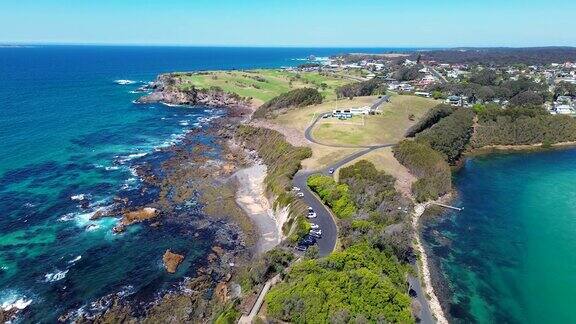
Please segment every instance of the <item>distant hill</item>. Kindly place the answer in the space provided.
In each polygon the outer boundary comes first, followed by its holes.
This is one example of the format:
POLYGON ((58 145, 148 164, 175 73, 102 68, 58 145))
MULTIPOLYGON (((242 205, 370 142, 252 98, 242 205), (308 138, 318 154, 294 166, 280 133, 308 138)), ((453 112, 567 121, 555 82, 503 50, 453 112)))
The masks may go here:
POLYGON ((416 60, 420 54, 423 60, 432 60, 444 63, 478 63, 486 65, 502 65, 523 63, 529 65, 543 65, 553 63, 576 62, 576 47, 535 47, 533 48, 459 48, 440 50, 420 51, 411 55, 411 59, 416 60))

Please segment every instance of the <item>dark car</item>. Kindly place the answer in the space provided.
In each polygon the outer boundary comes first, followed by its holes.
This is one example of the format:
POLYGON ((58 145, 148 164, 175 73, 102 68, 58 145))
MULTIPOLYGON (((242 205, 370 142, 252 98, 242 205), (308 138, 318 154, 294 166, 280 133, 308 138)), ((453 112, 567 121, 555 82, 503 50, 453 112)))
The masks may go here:
POLYGON ((298 243, 301 245, 308 245, 308 246, 316 244, 317 241, 315 237, 308 235, 307 235, 298 243))
POLYGON ((321 238, 322 236, 321 232, 310 232, 310 234, 309 235, 315 238, 321 238))
POLYGON ((308 246, 304 245, 299 245, 294 248, 299 251, 303 251, 303 252, 307 250, 308 248, 308 246))
POLYGON ((330 168, 328 172, 330 173, 328 174, 333 174, 335 172, 334 168, 330 168))

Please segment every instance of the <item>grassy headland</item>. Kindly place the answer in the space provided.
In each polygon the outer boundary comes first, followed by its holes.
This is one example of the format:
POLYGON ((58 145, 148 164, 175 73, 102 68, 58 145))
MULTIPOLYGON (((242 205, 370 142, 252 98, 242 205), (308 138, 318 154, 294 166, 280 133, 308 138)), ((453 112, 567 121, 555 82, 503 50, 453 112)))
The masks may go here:
POLYGON ((325 98, 332 99, 336 97, 335 92, 335 88, 351 82, 342 76, 333 73, 317 72, 304 72, 275 69, 261 69, 257 70, 235 71, 213 71, 190 73, 178 73, 182 81, 179 86, 182 91, 194 87, 201 89, 209 89, 215 87, 219 88, 226 92, 234 93, 242 97, 252 98, 258 106, 288 91, 300 88, 313 88, 318 89, 325 98))

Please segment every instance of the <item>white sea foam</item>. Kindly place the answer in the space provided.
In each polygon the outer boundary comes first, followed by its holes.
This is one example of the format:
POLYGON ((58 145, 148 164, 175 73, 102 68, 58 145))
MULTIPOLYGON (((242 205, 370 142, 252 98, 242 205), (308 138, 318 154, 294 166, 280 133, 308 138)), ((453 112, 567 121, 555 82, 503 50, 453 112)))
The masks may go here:
POLYGON ((23 205, 23 206, 27 208, 31 208, 36 207, 36 205, 29 202, 28 202, 23 205))
POLYGON ((62 222, 66 222, 69 221, 74 220, 76 215, 73 213, 67 213, 59 218, 58 220, 62 222))
POLYGON ((134 286, 130 285, 125 285, 127 286, 123 286, 116 294, 118 297, 122 298, 130 295, 134 293, 135 291, 134 286))
POLYGON ((73 264, 80 260, 81 260, 82 256, 80 255, 78 256, 73 259, 69 261, 68 260, 68 264, 73 264))
POLYGON ((52 273, 45 274, 45 282, 55 282, 64 279, 69 270, 67 269, 63 271, 58 270, 52 273))
POLYGON ((72 201, 82 201, 91 197, 90 196, 89 194, 78 194, 70 197, 72 201))
POLYGON ((179 125, 184 126, 189 126, 189 121, 185 120, 183 120, 179 122, 179 125))
POLYGON ((2 291, 0 294, 0 307, 5 311, 14 310, 12 309, 22 310, 29 306, 33 300, 13 290, 9 290, 7 291, 2 291))
POLYGON ((129 85, 134 84, 137 82, 133 80, 129 80, 121 79, 119 80, 115 80, 114 83, 121 85, 129 85))
POLYGON ((125 164, 125 163, 134 159, 146 156, 149 153, 143 152, 141 153, 135 153, 124 156, 117 156, 117 157, 116 161, 121 164, 125 164))

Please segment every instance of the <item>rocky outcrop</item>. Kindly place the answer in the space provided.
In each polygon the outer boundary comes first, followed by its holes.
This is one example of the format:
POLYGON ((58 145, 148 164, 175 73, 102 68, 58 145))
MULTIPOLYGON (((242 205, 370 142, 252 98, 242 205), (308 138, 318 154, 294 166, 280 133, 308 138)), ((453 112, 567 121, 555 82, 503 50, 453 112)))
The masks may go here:
POLYGON ((157 103, 161 103, 173 105, 188 105, 192 106, 197 105, 232 108, 242 108, 250 106, 250 101, 235 94, 225 92, 220 89, 198 89, 185 83, 182 74, 162 74, 148 87, 153 91, 148 95, 144 96, 135 101, 137 103, 144 104, 157 103))
POLYGON ((163 260, 164 266, 167 272, 171 273, 175 273, 178 267, 185 257, 181 255, 174 253, 169 250, 167 250, 163 256, 163 260))
POLYGON ((158 216, 158 210, 154 208, 148 207, 147 207, 140 210, 129 212, 124 213, 122 220, 122 224, 124 225, 128 225, 130 224, 152 219, 158 216))

